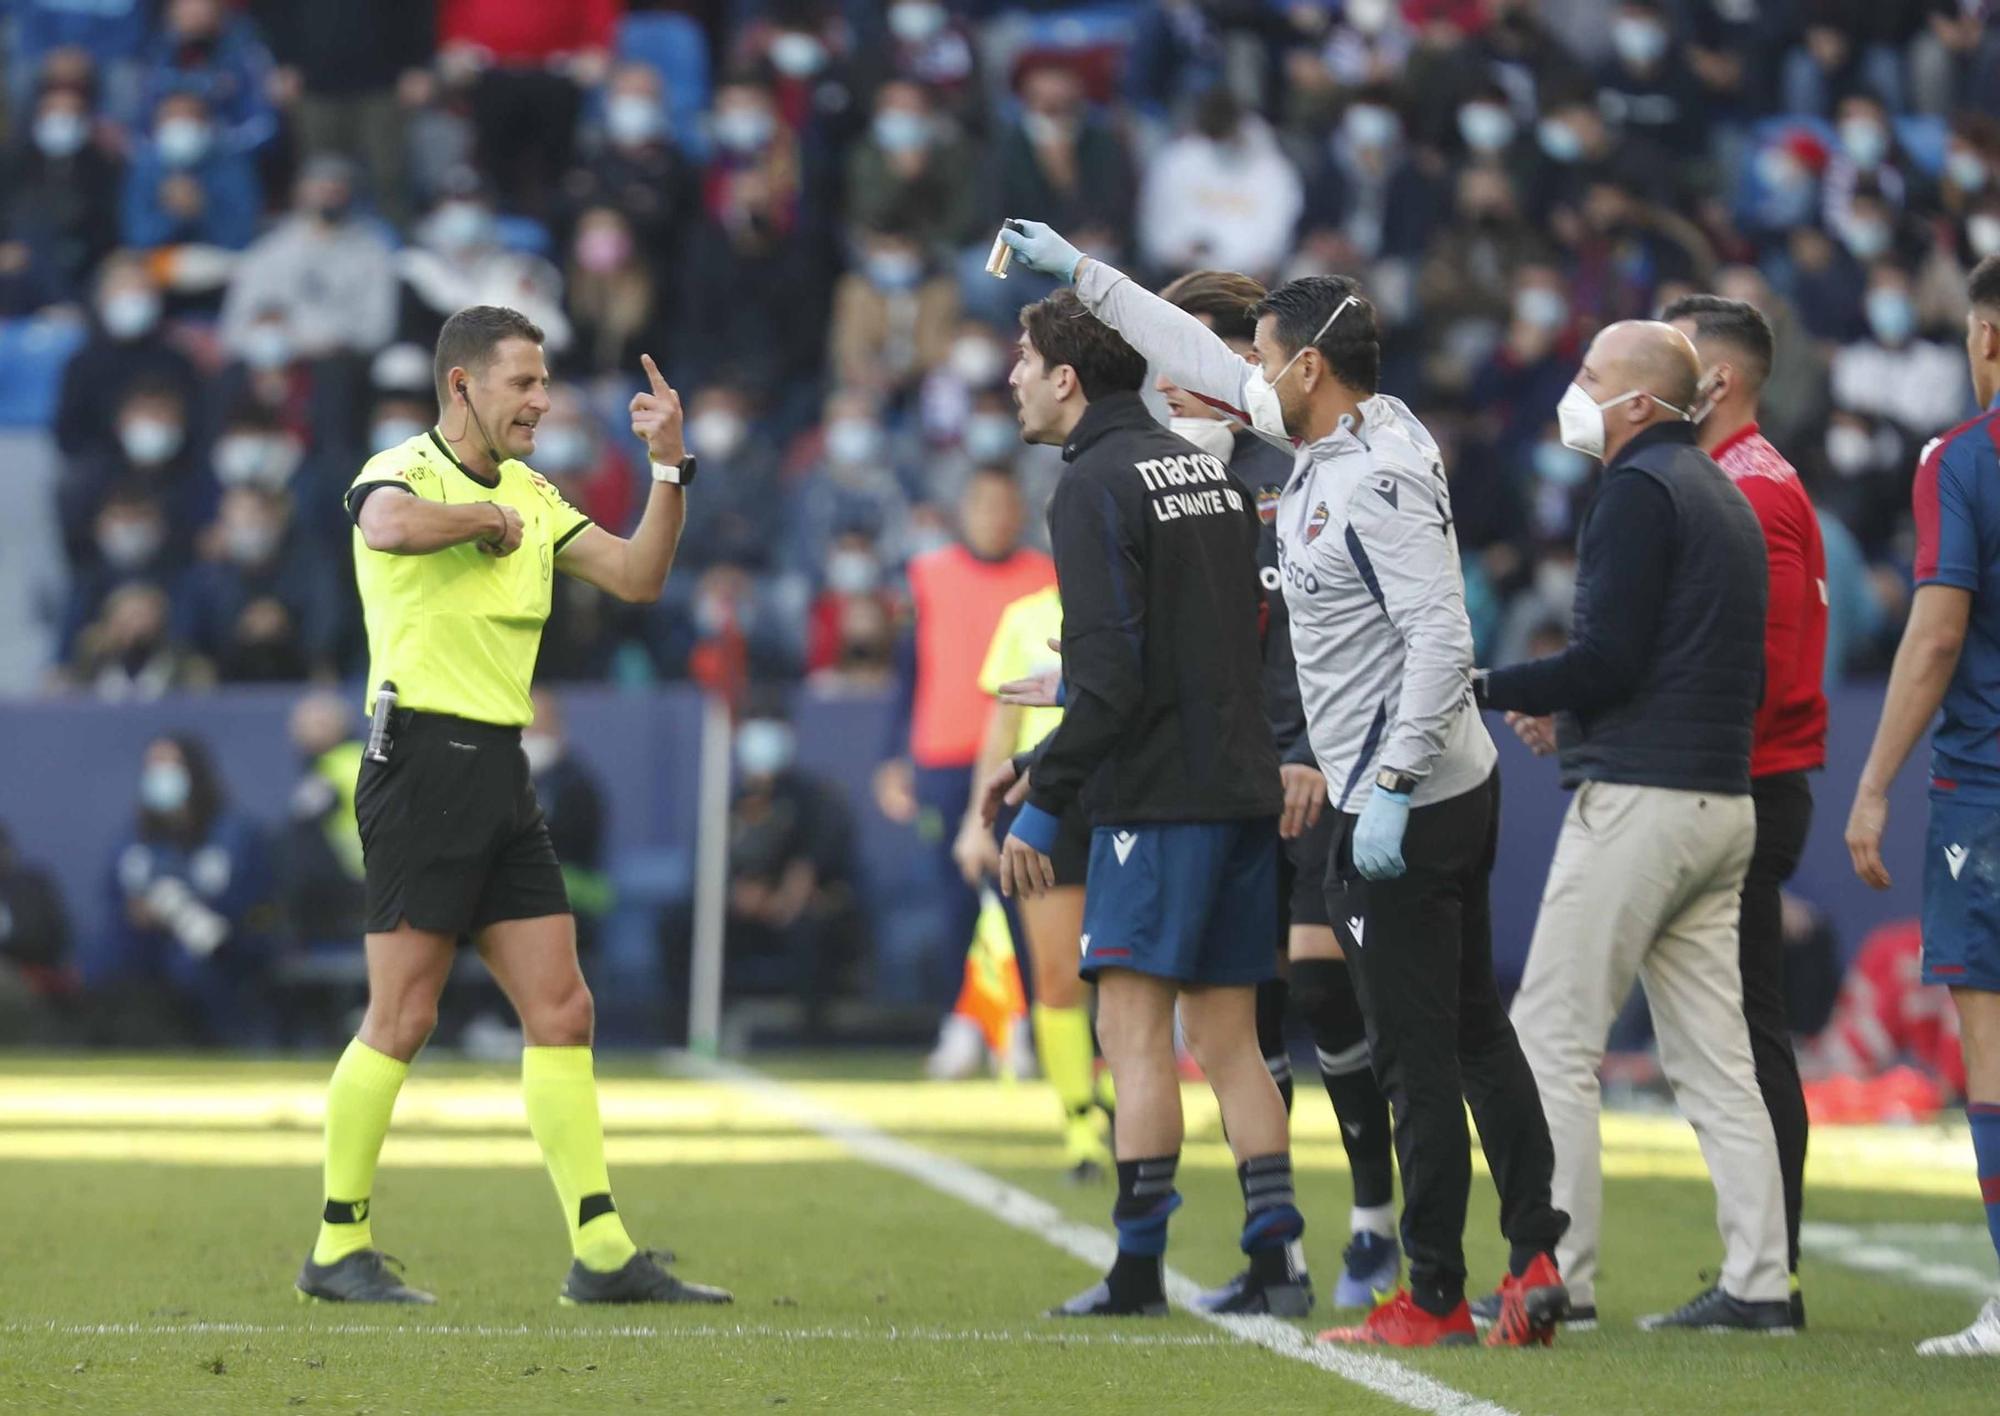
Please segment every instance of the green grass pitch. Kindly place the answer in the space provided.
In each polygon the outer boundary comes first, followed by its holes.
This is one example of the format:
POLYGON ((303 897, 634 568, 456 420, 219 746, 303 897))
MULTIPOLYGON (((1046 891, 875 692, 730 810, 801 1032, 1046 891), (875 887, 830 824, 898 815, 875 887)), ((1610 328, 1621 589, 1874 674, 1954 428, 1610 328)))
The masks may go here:
MULTIPOLYGON (((905 1062, 809 1060, 775 1067, 792 1108, 722 1079, 607 1066, 604 1107, 618 1201, 640 1243, 676 1249, 684 1273, 737 1291, 730 1309, 575 1311, 554 1302, 567 1259, 560 1220, 507 1070, 423 1061, 404 1093, 374 1198, 375 1234, 441 1302, 433 1309, 392 1311, 298 1304, 289 1284, 317 1221, 318 1097, 327 1063, 0 1058, 0 1411, 450 1413, 672 1411, 1144 1412, 1319 1411, 1390 1414, 1410 1407, 1189 1316, 1077 1326, 1038 1315, 1093 1279, 1085 1263, 808 1125, 797 1107, 871 1127, 923 1151, 967 1163, 1102 1229, 1111 1192, 1071 1188, 1059 1174, 1053 1100, 1038 1084, 909 1082, 905 1062)), ((1811 1329, 1797 1339, 1641 1335, 1632 1318, 1692 1296, 1718 1261, 1712 1198, 1687 1128, 1671 1118, 1607 1118, 1608 1221, 1597 1334, 1561 1336, 1553 1352, 1436 1351, 1395 1359, 1446 1388, 1446 1410, 1495 1413, 1991 1416, 2000 1410, 2000 1363, 1918 1361, 1911 1344, 1969 1321, 1976 1283, 1994 1278, 1962 1129, 1822 1133, 1815 1140, 1808 1215, 1821 1226, 1804 1268, 1811 1329)), ((1190 1131, 1169 1262, 1204 1283, 1233 1272, 1240 1201, 1210 1101, 1189 1088, 1190 1131)), ((1324 1097, 1302 1087, 1295 1126, 1302 1201, 1323 1304, 1306 1329, 1324 1327, 1349 1196, 1340 1150, 1324 1097)), ((1501 1272, 1492 1190, 1477 1180, 1468 1242, 1475 1289, 1501 1272)))

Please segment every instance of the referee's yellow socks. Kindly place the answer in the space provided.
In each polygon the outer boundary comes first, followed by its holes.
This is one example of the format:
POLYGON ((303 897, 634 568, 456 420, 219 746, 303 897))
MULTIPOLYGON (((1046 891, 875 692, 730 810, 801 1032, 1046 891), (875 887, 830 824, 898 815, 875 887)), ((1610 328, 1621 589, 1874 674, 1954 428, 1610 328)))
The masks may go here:
POLYGON ((331 1264, 349 1254, 373 1246, 369 1204, 380 1149, 389 1126, 395 1101, 410 1065, 371 1048, 357 1038, 352 1040, 338 1061, 329 1084, 325 1111, 324 1206, 322 1223, 312 1256, 316 1264, 331 1264))
POLYGON ((590 1269, 613 1272, 637 1252, 611 1199, 591 1050, 588 1046, 528 1046, 522 1052, 523 1097, 530 1128, 541 1149, 565 1213, 575 1257, 590 1269))
POLYGON ((1094 1061, 1092 1031, 1088 1013, 1083 1007, 1060 1008, 1037 1004, 1032 1007, 1032 1024, 1042 1071, 1055 1091, 1066 1114, 1072 1117, 1089 1111, 1094 1101, 1094 1061))

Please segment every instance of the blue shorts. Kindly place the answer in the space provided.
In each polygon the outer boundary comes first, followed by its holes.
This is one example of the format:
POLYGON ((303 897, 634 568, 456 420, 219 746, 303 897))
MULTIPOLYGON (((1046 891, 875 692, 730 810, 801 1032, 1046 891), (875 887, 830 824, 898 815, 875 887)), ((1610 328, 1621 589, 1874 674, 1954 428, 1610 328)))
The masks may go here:
POLYGON ((1923 888, 1922 927, 1924 983, 2000 992, 2000 808, 1936 799, 1931 803, 1923 888))
POLYGON ((1273 940, 1277 926, 1277 832, 1274 818, 1256 818, 1225 822, 1157 823, 1093 830, 1086 892, 1081 977, 1094 983, 1101 969, 1126 969, 1187 984, 1251 986, 1275 975, 1273 940))

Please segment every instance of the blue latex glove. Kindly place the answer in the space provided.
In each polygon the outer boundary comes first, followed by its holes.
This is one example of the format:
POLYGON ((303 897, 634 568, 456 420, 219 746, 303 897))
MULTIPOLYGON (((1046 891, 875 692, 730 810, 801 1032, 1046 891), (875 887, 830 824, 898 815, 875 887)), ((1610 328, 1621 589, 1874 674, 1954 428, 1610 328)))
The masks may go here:
POLYGON ((1351 851, 1355 868, 1364 879, 1381 880, 1401 877, 1406 869, 1402 853, 1402 843, 1407 824, 1411 801, 1409 794, 1393 793, 1377 784, 1359 818, 1351 842, 1351 851))
POLYGON ((1001 239, 1028 268, 1067 282, 1073 280, 1076 267, 1083 254, 1046 223, 1017 220, 1002 228, 1001 239))

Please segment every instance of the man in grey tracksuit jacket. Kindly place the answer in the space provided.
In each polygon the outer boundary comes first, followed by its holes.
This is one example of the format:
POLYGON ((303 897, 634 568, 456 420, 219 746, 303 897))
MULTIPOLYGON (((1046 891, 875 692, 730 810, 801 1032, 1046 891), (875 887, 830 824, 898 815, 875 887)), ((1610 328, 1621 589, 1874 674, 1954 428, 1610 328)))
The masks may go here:
POLYGON ((1564 1302, 1551 1254, 1568 1221, 1549 1201, 1553 1157, 1539 1096, 1493 981, 1487 887, 1498 829, 1496 752, 1471 697, 1473 650, 1444 471, 1435 441, 1400 401, 1375 392, 1379 358, 1373 310, 1350 279, 1314 276, 1280 287, 1263 304, 1255 343, 1263 368, 1240 357, 1205 325, 1033 222, 1011 222, 1007 240, 1030 266, 1073 280, 1082 302, 1178 384, 1296 457, 1278 508, 1279 564, 1310 739, 1340 821, 1328 868, 1329 909, 1367 1012, 1373 1064, 1392 1102, 1405 1201, 1402 1228, 1412 1290, 1339 1339, 1421 1346, 1469 1338, 1462 1237, 1471 1174, 1463 1106, 1470 1101, 1502 1200, 1502 1226, 1512 1250, 1506 1291, 1520 1295, 1497 1327, 1513 1341, 1545 1336, 1564 1302))

